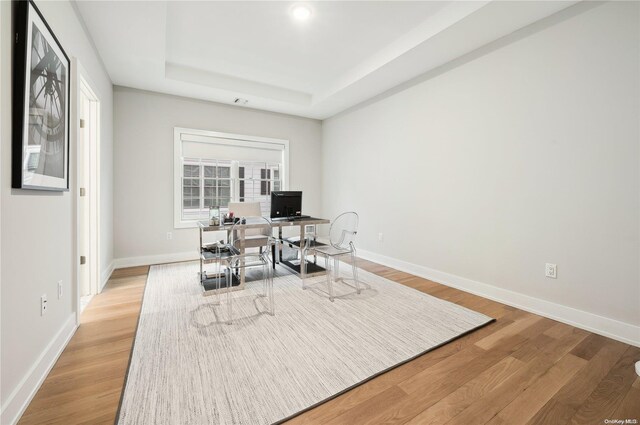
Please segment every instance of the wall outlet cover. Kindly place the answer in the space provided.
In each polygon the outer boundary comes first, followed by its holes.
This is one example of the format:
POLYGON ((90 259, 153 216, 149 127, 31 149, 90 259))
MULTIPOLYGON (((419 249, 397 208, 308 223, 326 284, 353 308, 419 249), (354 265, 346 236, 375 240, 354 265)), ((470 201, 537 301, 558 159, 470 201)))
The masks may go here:
POLYGON ((545 276, 551 278, 556 279, 557 277, 557 264, 547 263, 545 265, 545 276))

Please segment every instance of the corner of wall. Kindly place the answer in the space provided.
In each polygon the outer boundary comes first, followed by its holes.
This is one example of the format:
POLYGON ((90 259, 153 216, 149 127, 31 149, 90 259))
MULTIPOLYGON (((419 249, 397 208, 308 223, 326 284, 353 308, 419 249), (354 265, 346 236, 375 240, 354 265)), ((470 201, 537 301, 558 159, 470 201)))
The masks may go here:
POLYGON ((100 284, 98 292, 101 293, 108 282, 115 268, 113 259, 105 269, 101 271, 101 275, 100 284))

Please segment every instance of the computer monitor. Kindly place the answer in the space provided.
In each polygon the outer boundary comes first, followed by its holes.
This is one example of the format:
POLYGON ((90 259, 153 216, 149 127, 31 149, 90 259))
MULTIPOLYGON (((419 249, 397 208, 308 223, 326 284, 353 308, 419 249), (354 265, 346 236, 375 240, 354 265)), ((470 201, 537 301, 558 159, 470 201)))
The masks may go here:
POLYGON ((302 191, 271 191, 271 210, 270 214, 271 218, 282 218, 301 217, 302 191))

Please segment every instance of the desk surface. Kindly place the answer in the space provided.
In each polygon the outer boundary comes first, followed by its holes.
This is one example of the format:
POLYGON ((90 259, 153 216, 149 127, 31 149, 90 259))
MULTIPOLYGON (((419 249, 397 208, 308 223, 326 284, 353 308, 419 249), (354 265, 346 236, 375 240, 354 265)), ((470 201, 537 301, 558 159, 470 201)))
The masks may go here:
MULTIPOLYGON (((310 217, 306 218, 293 220, 281 220, 271 221, 272 227, 281 227, 300 226, 318 224, 329 224, 331 220, 319 218, 310 217)), ((210 226, 207 221, 201 221, 197 225, 204 231, 220 231, 231 230, 234 224, 229 224, 217 226, 210 226)), ((250 223, 243 225, 237 225, 236 228, 241 229, 261 228, 265 226, 265 223, 250 223)))

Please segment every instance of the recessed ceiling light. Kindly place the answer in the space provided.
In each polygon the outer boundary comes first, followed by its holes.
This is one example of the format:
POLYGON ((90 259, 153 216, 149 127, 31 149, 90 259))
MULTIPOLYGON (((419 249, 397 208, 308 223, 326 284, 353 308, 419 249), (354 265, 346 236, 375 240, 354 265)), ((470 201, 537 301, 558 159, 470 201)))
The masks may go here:
POLYGON ((312 13, 311 9, 308 6, 304 5, 296 5, 292 8, 291 12, 292 16, 297 20, 303 21, 308 19, 311 17, 312 13))

